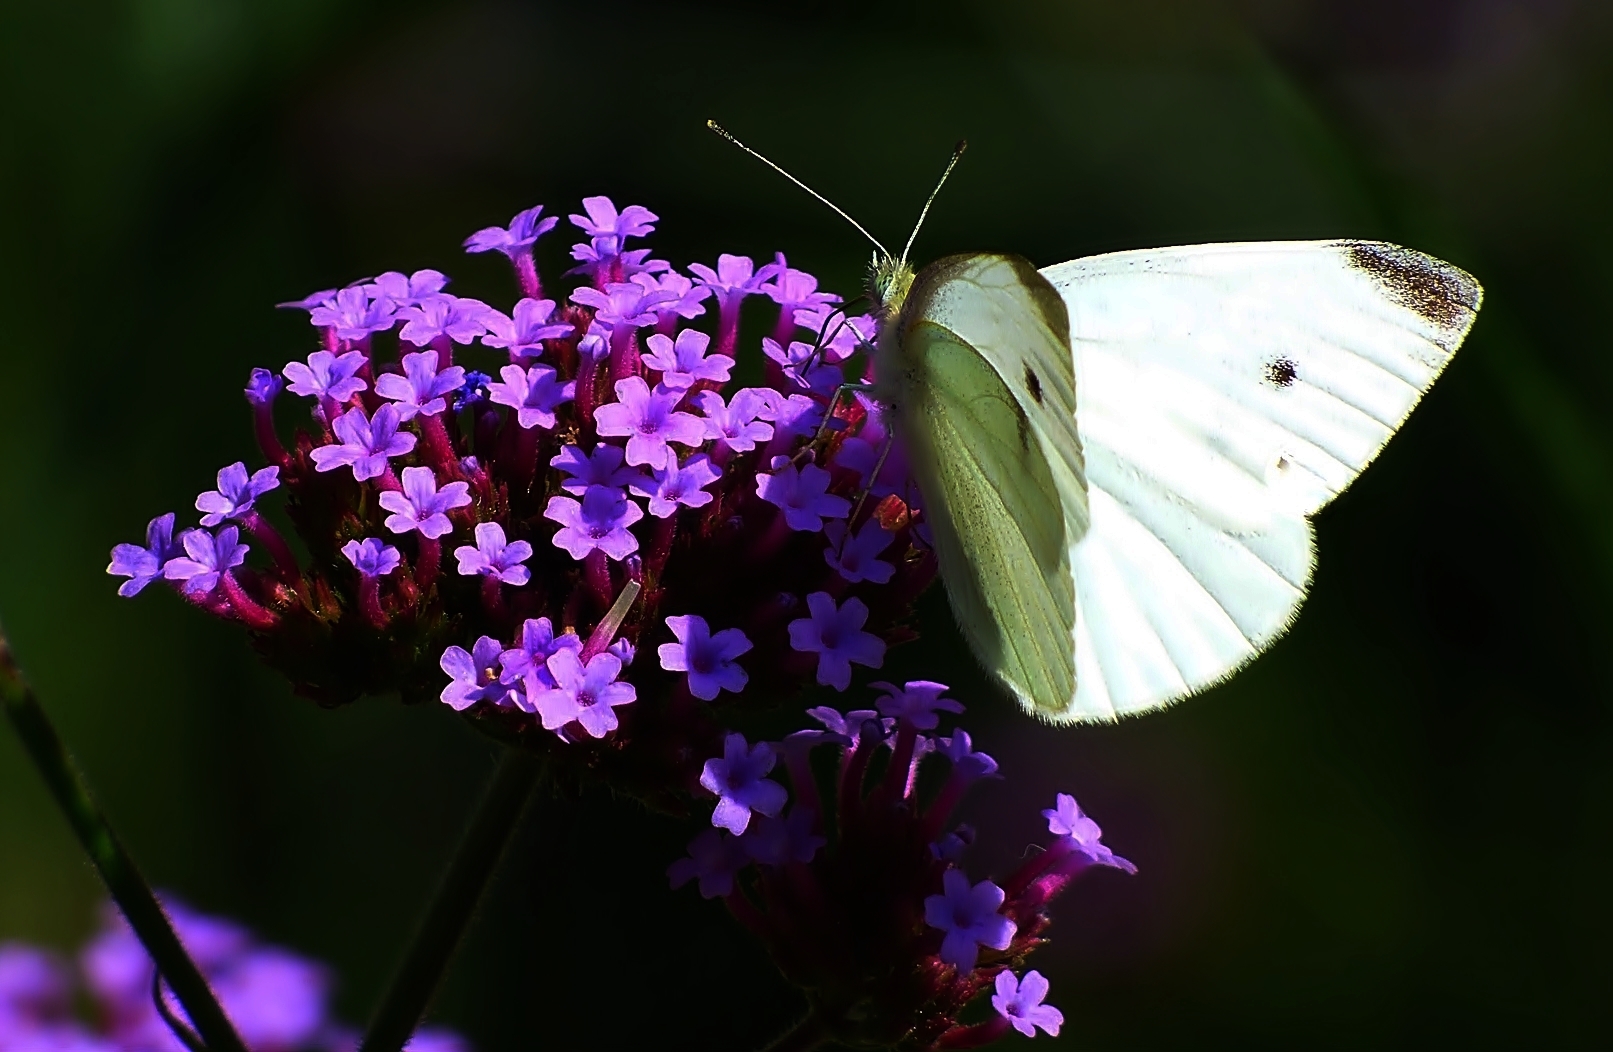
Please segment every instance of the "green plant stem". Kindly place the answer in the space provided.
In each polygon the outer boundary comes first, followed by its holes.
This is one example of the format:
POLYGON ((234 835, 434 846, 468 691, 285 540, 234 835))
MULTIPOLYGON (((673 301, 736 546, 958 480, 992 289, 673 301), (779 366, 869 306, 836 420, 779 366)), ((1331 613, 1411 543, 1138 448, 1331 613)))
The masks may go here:
POLYGON ((360 1052, 399 1052, 415 1030, 432 997, 541 775, 540 760, 521 749, 507 749, 429 908, 360 1046, 360 1052))
POLYGON ((187 954, 148 884, 96 805, 85 782, 15 662, 4 632, 0 629, 0 701, 28 753, 104 881, 113 898, 210 1052, 248 1052, 199 970, 187 954))

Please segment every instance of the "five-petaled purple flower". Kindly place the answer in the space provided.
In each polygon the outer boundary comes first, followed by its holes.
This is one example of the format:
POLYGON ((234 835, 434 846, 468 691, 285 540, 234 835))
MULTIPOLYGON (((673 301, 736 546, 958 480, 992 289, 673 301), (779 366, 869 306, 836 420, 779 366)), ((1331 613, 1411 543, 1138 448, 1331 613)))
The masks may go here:
POLYGON ((876 668, 882 664, 886 646, 882 639, 861 629, 868 617, 868 607, 858 598, 850 597, 839 608, 827 591, 809 594, 806 600, 810 617, 789 622, 788 628, 792 649, 804 652, 816 652, 819 656, 816 678, 818 683, 843 691, 849 688, 852 662, 876 668))
POLYGON ((691 319, 705 313, 703 301, 711 296, 711 290, 703 284, 697 285, 688 278, 669 269, 657 276, 650 273, 635 273, 629 278, 649 291, 667 294, 654 308, 661 325, 675 324, 677 318, 691 319))
POLYGON ((940 952, 941 960, 956 967, 961 974, 972 971, 975 966, 980 945, 999 951, 1007 948, 1017 928, 1016 923, 998 912, 1006 898, 1003 889, 988 880, 971 886, 966 876, 958 869, 949 869, 943 874, 943 894, 927 896, 924 903, 926 924, 946 932, 940 952))
POLYGON ((674 457, 665 469, 655 470, 652 481, 634 483, 634 488, 642 491, 649 497, 648 506, 650 513, 658 518, 666 518, 676 513, 680 506, 698 508, 710 504, 715 498, 703 488, 720 479, 721 474, 704 454, 693 454, 681 467, 674 457))
POLYGON ((326 472, 350 464, 355 479, 360 482, 383 475, 388 469, 387 459, 405 455, 414 449, 417 439, 413 433, 398 431, 400 422, 399 411, 393 403, 387 403, 378 407, 373 418, 367 417, 362 407, 354 407, 337 417, 332 428, 339 443, 314 448, 311 453, 317 471, 326 472))
POLYGON ((848 537, 845 523, 836 521, 827 524, 824 532, 830 543, 825 550, 825 560, 842 578, 851 583, 869 581, 878 584, 887 583, 895 573, 895 566, 877 558, 893 541, 895 535, 883 528, 876 517, 870 517, 860 530, 848 537))
POLYGON ((774 427, 760 418, 768 409, 766 397, 757 389, 745 388, 736 392, 726 405, 721 394, 716 391, 700 391, 694 398, 704 414, 706 437, 735 452, 746 452, 771 439, 774 434, 774 427))
POLYGON ((417 415, 432 416, 447 410, 446 396, 462 386, 465 376, 465 368, 454 366, 438 371, 439 354, 436 350, 428 349, 419 352, 403 355, 401 359, 403 374, 387 373, 376 378, 375 389, 377 394, 396 403, 401 421, 409 421, 417 415))
POLYGON ((592 261, 620 254, 625 238, 649 236, 658 217, 647 208, 637 205, 630 205, 618 212, 610 198, 605 196, 583 198, 582 204, 588 216, 571 214, 569 220, 590 237, 592 255, 578 255, 574 249, 574 258, 592 261))
POLYGON ((1063 1015, 1057 1008, 1043 1003, 1049 989, 1049 982, 1037 971, 1031 970, 1019 981, 1011 971, 1004 970, 995 977, 995 992, 991 998, 992 1007, 1017 1030, 1027 1037, 1035 1037, 1035 1030, 1038 1026, 1050 1036, 1056 1037, 1063 1022, 1063 1015))
POLYGON ((550 461, 551 465, 569 476, 560 486, 566 492, 581 497, 592 487, 625 488, 631 486, 649 486, 648 481, 640 471, 625 465, 625 452, 621 447, 606 443, 597 443, 591 453, 584 453, 577 445, 567 445, 550 461))
POLYGON ((792 324, 795 319, 794 311, 798 309, 814 309, 836 304, 840 301, 840 297, 831 293, 817 291, 817 279, 809 273, 788 267, 784 254, 780 252, 776 256, 770 281, 760 287, 760 291, 769 296, 788 313, 792 324))
POLYGON ((463 242, 466 253, 480 253, 490 251, 499 251, 514 261, 522 250, 530 251, 536 240, 555 226, 559 217, 540 218, 544 206, 539 205, 517 213, 506 227, 491 226, 477 231, 463 242))
POLYGON ((785 377, 798 387, 825 396, 832 395, 844 380, 841 369, 837 366, 826 363, 823 352, 809 343, 793 340, 786 349, 770 338, 763 338, 762 345, 764 354, 780 366, 785 377))
POLYGON ((486 311, 482 319, 489 331, 480 341, 486 346, 506 349, 513 359, 535 357, 543 353, 543 341, 565 337, 572 332, 573 326, 568 323, 550 323, 556 306, 554 300, 527 298, 522 299, 515 305, 513 318, 493 309, 486 311))
POLYGON ((493 309, 481 300, 439 293, 422 299, 417 305, 405 308, 398 316, 406 321, 399 334, 401 340, 423 348, 437 337, 446 337, 455 343, 468 345, 487 331, 486 316, 493 309))
POLYGON ((622 560, 638 550, 638 539, 626 528, 643 518, 644 511, 621 490, 596 486, 588 489, 580 503, 575 499, 558 495, 551 497, 544 512, 544 517, 561 525, 553 539, 555 546, 564 549, 574 558, 580 560, 596 549, 602 551, 611 559, 622 560))
POLYGON ((439 489, 432 469, 428 467, 405 467, 401 474, 401 491, 387 491, 380 494, 379 503, 382 509, 391 513, 385 520, 385 527, 396 534, 417 530, 426 538, 436 539, 450 533, 453 527, 445 512, 472 503, 468 483, 461 481, 451 482, 439 489))
POLYGON ((181 540, 186 555, 172 558, 165 563, 163 573, 166 578, 183 582, 182 591, 189 596, 204 596, 210 594, 218 585, 223 574, 244 562, 248 549, 247 545, 238 543, 238 529, 234 526, 225 526, 215 535, 205 530, 189 530, 182 535, 181 540))
POLYGON ((528 368, 513 364, 504 366, 499 373, 504 381, 487 384, 491 401, 514 408, 517 412, 518 425, 525 430, 537 427, 552 429, 556 426, 555 408, 574 398, 576 381, 559 382, 556 369, 545 365, 535 365, 528 368))
POLYGON ((441 292, 449 280, 443 273, 433 269, 421 269, 407 276, 400 272, 393 271, 380 274, 371 282, 362 287, 373 298, 385 297, 400 308, 413 306, 427 298, 441 292))
POLYGON ((372 298, 363 286, 350 286, 337 292, 333 300, 315 307, 311 310, 310 319, 314 326, 334 329, 338 338, 345 340, 359 340, 375 332, 392 329, 396 318, 396 305, 385 296, 372 298))
POLYGON ((349 540, 341 549, 342 553, 363 576, 372 577, 386 576, 396 570, 401 561, 401 555, 396 547, 386 544, 378 538, 366 538, 361 540, 349 540))
POLYGON ((622 327, 638 328, 654 324, 657 319, 655 311, 658 306, 675 299, 675 294, 657 289, 646 289, 643 285, 631 282, 608 283, 603 292, 590 287, 581 287, 572 292, 571 301, 595 308, 595 321, 613 329, 622 327))
POLYGON ((288 389, 294 394, 308 397, 327 398, 338 403, 344 402, 354 395, 367 389, 368 383, 355 375, 366 361, 362 351, 349 351, 337 356, 327 351, 317 351, 310 355, 306 363, 292 362, 285 365, 284 374, 289 382, 288 389))
POLYGON ((806 464, 799 470, 786 458, 775 458, 774 472, 757 472, 757 495, 783 510, 785 521, 791 530, 816 531, 824 529, 824 519, 844 518, 851 510, 851 502, 845 498, 827 492, 831 479, 830 473, 813 464, 806 464))
POLYGON ((1067 847, 1086 857, 1091 864, 1111 866, 1133 874, 1137 871, 1134 864, 1118 855, 1100 842, 1101 830, 1097 823, 1085 814, 1070 794, 1059 793, 1056 798, 1057 808, 1043 810, 1042 815, 1047 819, 1049 831, 1060 838, 1067 847))
POLYGON ((964 706, 954 699, 941 696, 949 689, 944 683, 921 681, 908 681, 900 688, 891 682, 877 681, 870 684, 872 688, 885 692, 876 702, 879 712, 886 717, 905 719, 919 730, 934 730, 939 724, 938 712, 962 713, 964 706))
POLYGON ((771 817, 781 811, 789 796, 784 786, 766 777, 775 765, 777 757, 771 745, 763 741, 750 747, 743 735, 733 733, 726 736, 723 757, 707 760, 700 778, 700 785, 719 797, 711 823, 736 835, 744 834, 753 812, 771 817))
POLYGON ((556 685, 547 669, 546 662, 549 656, 561 649, 581 650, 583 642, 575 633, 568 632, 557 636, 548 617, 524 620, 520 637, 515 647, 504 651, 500 658, 500 679, 506 684, 525 683, 528 696, 536 696, 542 689, 553 689, 556 685))
POLYGON ((956 775, 968 780, 973 780, 994 775, 998 768, 997 761, 986 753, 974 751, 970 735, 964 729, 956 728, 950 737, 937 739, 935 752, 946 758, 952 765, 956 775))
POLYGON ((441 691, 441 700, 456 711, 463 711, 478 701, 487 700, 497 704, 508 698, 512 692, 510 687, 500 681, 499 673, 500 659, 503 649, 497 640, 485 635, 477 639, 469 653, 457 646, 449 646, 440 658, 440 668, 451 677, 452 682, 441 691))
POLYGON ((714 269, 703 264, 691 264, 688 268, 705 286, 712 289, 723 309, 735 309, 742 298, 761 292, 763 283, 772 275, 774 268, 771 264, 758 271, 749 257, 723 253, 718 256, 718 266, 714 269))
POLYGON ((503 527, 495 522, 477 523, 474 532, 476 546, 467 545, 456 548, 454 553, 458 563, 458 573, 463 576, 483 575, 496 577, 505 584, 516 586, 525 585, 530 578, 530 571, 523 563, 532 556, 533 550, 529 542, 522 540, 507 542, 503 527))
POLYGON ((729 895, 733 892, 735 875, 752 860, 743 840, 715 828, 707 828, 695 837, 688 846, 689 856, 673 862, 667 872, 674 890, 696 877, 701 896, 707 899, 729 895))
POLYGON ((150 520, 146 532, 146 546, 125 543, 119 544, 112 550, 110 563, 106 572, 111 575, 129 577, 118 587, 118 595, 131 598, 164 573, 164 565, 182 551, 182 543, 174 538, 175 514, 170 512, 150 520))
POLYGON ((678 642, 659 645, 658 651, 661 667, 666 670, 686 672, 689 690, 693 696, 708 701, 716 699, 721 690, 740 693, 748 681, 748 673, 734 661, 754 646, 740 628, 725 628, 712 635, 704 618, 693 614, 665 618, 678 642))
POLYGON ((271 405, 284 386, 284 381, 271 371, 260 367, 255 367, 250 372, 248 385, 243 391, 249 403, 255 407, 271 405))
POLYGON ((784 817, 761 816, 752 821, 741 841, 752 859, 761 865, 776 866, 792 862, 806 863, 812 861, 818 850, 827 842, 826 838, 813 832, 815 817, 813 811, 801 806, 796 806, 784 817))
POLYGON ((590 737, 601 738, 619 725, 613 708, 636 701, 636 690, 633 685, 618 680, 623 664, 620 658, 608 651, 596 654, 584 665, 577 650, 566 648, 551 654, 545 663, 556 686, 531 699, 546 729, 557 730, 572 721, 578 722, 590 737))
POLYGON ((643 365, 662 373, 661 384, 671 390, 684 390, 701 381, 721 384, 728 381, 734 361, 730 356, 718 354, 707 355, 711 337, 695 329, 683 329, 675 339, 659 333, 650 335, 646 342, 650 352, 642 356, 643 365))
POLYGON ((600 436, 627 437, 626 460, 629 465, 645 465, 658 469, 665 468, 673 455, 667 444, 673 442, 692 447, 700 446, 706 437, 703 422, 695 415, 675 410, 683 392, 666 389, 660 385, 652 392, 643 378, 633 376, 615 382, 617 402, 600 406, 595 412, 596 431, 600 436))
POLYGON ((227 519, 239 518, 252 510, 256 498, 278 487, 279 468, 275 466, 264 467, 249 476, 243 462, 237 462, 219 471, 217 477, 217 490, 202 493, 196 498, 195 507, 205 513, 200 520, 201 525, 209 527, 218 525, 227 519))

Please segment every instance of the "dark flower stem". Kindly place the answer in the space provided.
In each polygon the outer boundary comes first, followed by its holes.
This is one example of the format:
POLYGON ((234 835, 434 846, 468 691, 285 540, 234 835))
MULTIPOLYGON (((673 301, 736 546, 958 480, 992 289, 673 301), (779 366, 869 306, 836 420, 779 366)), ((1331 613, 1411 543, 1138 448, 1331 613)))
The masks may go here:
POLYGON ((789 1030, 764 1048, 762 1052, 811 1052, 828 1043, 829 1035, 816 1013, 811 1013, 789 1030))
POLYGON ((21 741, 100 874, 117 906, 155 963, 158 973, 171 989, 210 1052, 248 1052, 200 972, 183 947, 153 893, 95 803, 83 779, 14 660, 6 636, 0 630, 0 700, 21 741))
POLYGON ((416 1029, 434 993, 540 777, 541 760, 524 749, 514 748, 506 750, 464 837, 411 944, 360 1045, 360 1052, 399 1052, 416 1029))

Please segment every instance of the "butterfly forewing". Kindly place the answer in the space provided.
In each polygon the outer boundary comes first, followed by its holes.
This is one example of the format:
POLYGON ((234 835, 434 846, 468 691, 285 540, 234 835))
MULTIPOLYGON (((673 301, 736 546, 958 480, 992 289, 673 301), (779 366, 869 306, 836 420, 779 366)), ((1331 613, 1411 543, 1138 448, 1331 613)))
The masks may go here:
POLYGON ((1153 708, 1224 678, 1280 634, 1300 607, 1314 562, 1309 516, 1345 488, 1387 441, 1452 355, 1472 324, 1481 296, 1477 283, 1459 269, 1397 246, 1362 241, 1215 245, 1120 253, 1066 263, 1043 271, 1068 304, 1090 503, 1090 527, 1071 557, 1077 592, 1076 658, 1078 687, 1070 718, 1101 718, 1153 708))

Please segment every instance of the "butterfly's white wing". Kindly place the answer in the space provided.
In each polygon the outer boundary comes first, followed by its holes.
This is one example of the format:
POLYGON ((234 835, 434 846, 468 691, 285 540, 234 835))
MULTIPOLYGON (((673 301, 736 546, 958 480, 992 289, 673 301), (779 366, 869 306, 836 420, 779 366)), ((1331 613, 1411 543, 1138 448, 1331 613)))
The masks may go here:
POLYGON ((1276 638, 1295 617, 1315 564, 1309 516, 1344 489, 1384 445, 1449 360, 1473 323, 1482 290, 1466 272, 1398 246, 1365 241, 1228 244, 1125 252, 1072 261, 1042 270, 1068 306, 1091 524, 1071 552, 1076 588, 1076 696, 1062 719, 1105 719, 1162 705, 1221 680, 1276 638))

